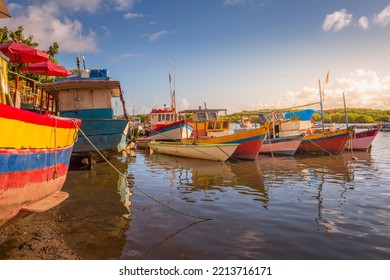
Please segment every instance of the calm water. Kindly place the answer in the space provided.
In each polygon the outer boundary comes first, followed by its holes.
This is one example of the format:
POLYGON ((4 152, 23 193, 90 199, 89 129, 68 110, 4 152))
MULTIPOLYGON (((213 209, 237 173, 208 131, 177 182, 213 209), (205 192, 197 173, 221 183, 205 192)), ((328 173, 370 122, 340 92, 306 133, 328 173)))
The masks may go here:
POLYGON ((98 164, 93 171, 71 171, 63 190, 70 192, 70 198, 60 205, 64 227, 68 229, 67 242, 85 259, 306 259, 390 259, 390 149, 390 133, 380 132, 374 142, 371 152, 353 152, 354 160, 349 152, 340 157, 300 157, 296 158, 259 156, 255 162, 239 162, 228 165, 215 162, 177 158, 138 150, 133 158, 117 158, 111 161, 119 171, 129 179, 128 183, 106 163, 98 164), (173 210, 159 204, 140 191, 145 192, 173 210), (190 216, 203 217, 211 220, 203 220, 190 216))

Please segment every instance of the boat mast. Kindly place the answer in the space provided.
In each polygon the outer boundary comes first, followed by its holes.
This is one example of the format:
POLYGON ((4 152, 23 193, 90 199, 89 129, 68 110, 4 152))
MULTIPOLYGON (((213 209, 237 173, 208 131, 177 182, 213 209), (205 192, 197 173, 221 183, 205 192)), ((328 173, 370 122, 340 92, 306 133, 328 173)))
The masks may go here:
POLYGON ((345 92, 343 92, 343 96, 344 110, 346 125, 347 129, 349 125, 348 124, 348 118, 346 106, 345 96, 345 92))
POLYGON ((171 108, 174 112, 174 119, 175 123, 177 120, 176 108, 175 91, 175 63, 174 66, 174 85, 172 90, 171 79, 170 66, 170 62, 168 58, 168 64, 169 82, 171 98, 171 108))
POLYGON ((322 121, 321 122, 322 126, 322 130, 323 132, 325 131, 324 124, 324 118, 323 103, 323 99, 321 87, 321 83, 320 80, 318 80, 319 88, 320 101, 321 117, 322 121))

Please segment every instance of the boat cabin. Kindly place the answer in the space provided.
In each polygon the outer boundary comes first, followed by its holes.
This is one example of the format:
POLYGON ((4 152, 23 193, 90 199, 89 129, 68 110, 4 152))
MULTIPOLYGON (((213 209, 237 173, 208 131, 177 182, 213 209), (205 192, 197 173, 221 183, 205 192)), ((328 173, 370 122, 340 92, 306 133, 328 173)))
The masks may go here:
POLYGON ((223 111, 226 117, 227 113, 227 109, 200 109, 190 109, 184 110, 179 112, 179 117, 186 120, 192 121, 194 124, 193 130, 193 134, 195 138, 208 137, 214 137, 218 136, 227 135, 230 133, 230 120, 224 119, 219 118, 219 112, 223 111))
POLYGON ((90 76, 85 76, 85 74, 79 77, 62 79, 60 80, 48 83, 41 83, 40 88, 54 97, 58 103, 58 109, 61 116, 73 118, 88 119, 112 119, 114 116, 113 98, 121 97, 122 92, 121 89, 120 82, 111 80, 103 74, 101 77, 96 75, 90 76))
POLYGON ((164 109, 152 109, 151 113, 149 115, 150 128, 153 130, 158 129, 166 125, 177 121, 177 115, 174 109, 172 108, 168 108, 164 106, 164 109))
POLYGON ((263 125, 267 122, 271 122, 270 130, 270 134, 272 138, 286 137, 288 136, 299 135, 303 133, 307 133, 311 128, 312 124, 311 121, 307 121, 288 119, 285 118, 284 113, 278 112, 258 112, 259 120, 260 124, 263 125))

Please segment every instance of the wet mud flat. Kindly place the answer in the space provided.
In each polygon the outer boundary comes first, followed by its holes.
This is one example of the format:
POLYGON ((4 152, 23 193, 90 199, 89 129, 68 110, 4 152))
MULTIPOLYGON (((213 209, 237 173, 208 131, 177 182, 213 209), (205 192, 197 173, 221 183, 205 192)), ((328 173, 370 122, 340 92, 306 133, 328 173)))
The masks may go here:
POLYGON ((65 239, 66 229, 62 222, 58 207, 42 213, 37 213, 21 217, 7 224, 0 227, 0 259, 5 260, 55 260, 59 259, 64 260, 77 260, 81 257, 70 248, 65 239))

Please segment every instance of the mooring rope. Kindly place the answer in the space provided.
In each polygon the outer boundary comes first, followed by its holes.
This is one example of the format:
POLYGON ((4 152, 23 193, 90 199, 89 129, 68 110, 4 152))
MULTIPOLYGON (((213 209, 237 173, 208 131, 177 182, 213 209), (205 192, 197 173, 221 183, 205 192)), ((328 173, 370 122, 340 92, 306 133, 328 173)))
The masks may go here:
MULTIPOLYGON (((157 203, 173 211, 183 215, 201 220, 213 220, 210 218, 202 217, 186 213, 169 206, 162 202, 157 199, 139 187, 134 184, 132 186, 157 203)), ((82 130, 83 129, 79 128, 79 131, 92 146, 102 158, 105 161, 121 176, 130 184, 133 183, 124 175, 106 158, 92 142, 86 135, 82 130)))

